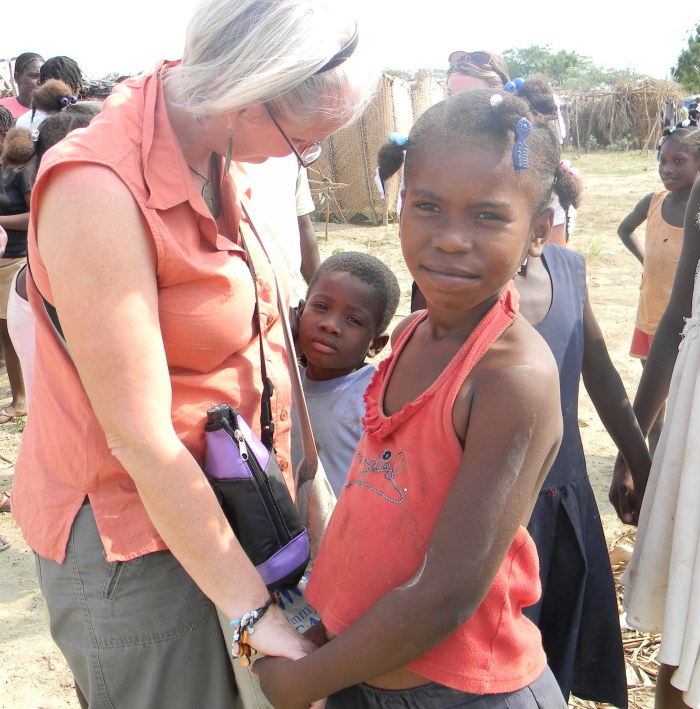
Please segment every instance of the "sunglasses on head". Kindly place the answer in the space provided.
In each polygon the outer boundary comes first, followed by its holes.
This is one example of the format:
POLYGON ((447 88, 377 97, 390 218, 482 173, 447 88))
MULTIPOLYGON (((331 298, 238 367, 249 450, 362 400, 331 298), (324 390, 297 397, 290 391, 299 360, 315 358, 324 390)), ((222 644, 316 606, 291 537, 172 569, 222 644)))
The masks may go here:
POLYGON ((504 84, 508 82, 509 78, 502 70, 497 67, 493 57, 490 53, 484 51, 468 52, 459 50, 453 52, 449 55, 448 60, 450 67, 466 68, 470 65, 491 70, 500 77, 504 84))

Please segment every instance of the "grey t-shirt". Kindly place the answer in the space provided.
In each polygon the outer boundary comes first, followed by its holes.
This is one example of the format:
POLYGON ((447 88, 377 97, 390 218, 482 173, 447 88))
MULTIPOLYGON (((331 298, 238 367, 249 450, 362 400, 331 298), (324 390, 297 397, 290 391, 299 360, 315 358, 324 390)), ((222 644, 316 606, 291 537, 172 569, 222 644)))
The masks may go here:
MULTIPOLYGON (((365 412, 363 394, 376 368, 366 363, 364 367, 344 377, 323 381, 308 380, 305 368, 300 367, 301 377, 312 429, 320 458, 332 488, 338 497, 342 489, 356 448, 362 433, 362 418, 365 412)), ((295 470, 302 458, 301 436, 296 412, 294 409, 292 418, 291 447, 292 464, 295 470)))

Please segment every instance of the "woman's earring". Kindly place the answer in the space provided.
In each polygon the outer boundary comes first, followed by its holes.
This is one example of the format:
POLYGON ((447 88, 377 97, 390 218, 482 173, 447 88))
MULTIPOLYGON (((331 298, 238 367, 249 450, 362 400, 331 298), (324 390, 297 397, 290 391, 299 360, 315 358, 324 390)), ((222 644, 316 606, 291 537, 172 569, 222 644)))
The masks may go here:
POLYGON ((230 136, 227 142, 227 146, 226 150, 224 168, 224 175, 227 175, 229 171, 232 158, 232 150, 233 138, 234 137, 230 136))

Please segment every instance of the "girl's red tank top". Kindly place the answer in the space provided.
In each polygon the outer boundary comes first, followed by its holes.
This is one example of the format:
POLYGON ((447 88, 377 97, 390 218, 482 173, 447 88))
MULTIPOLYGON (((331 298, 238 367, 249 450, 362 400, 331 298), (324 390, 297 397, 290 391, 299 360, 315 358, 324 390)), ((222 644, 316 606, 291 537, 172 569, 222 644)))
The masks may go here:
MULTIPOLYGON (((400 338, 391 356, 380 365, 365 394, 366 411, 364 429, 345 485, 324 538, 307 589, 308 598, 321 615, 328 630, 339 635, 386 594, 415 576, 423 562, 430 536, 464 454, 451 422, 454 402, 463 382, 487 350, 514 321, 518 311, 518 295, 512 284, 507 287, 433 385, 419 397, 391 416, 383 415, 382 401, 394 364, 425 315, 417 318, 400 338)), ((536 548, 526 529, 520 526, 488 592, 474 615, 438 645, 406 667, 433 681, 464 692, 490 694, 516 691, 533 682, 547 666, 539 631, 522 613, 522 608, 538 601, 541 592, 536 548)))

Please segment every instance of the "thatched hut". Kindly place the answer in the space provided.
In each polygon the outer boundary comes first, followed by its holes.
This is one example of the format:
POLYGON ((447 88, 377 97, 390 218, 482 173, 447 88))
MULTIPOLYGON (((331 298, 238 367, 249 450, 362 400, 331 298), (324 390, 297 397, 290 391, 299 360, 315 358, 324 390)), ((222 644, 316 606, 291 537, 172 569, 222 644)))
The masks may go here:
POLYGON ((358 121, 326 139, 323 144, 323 152, 318 162, 309 168, 309 179, 319 207, 317 214, 322 219, 327 212, 334 221, 364 222, 377 225, 397 217, 396 207, 401 179, 400 173, 391 178, 386 185, 387 201, 382 199, 374 181, 378 150, 392 131, 408 134, 416 118, 430 106, 444 98, 444 88, 429 72, 409 81, 383 74, 377 93, 369 107, 358 121))
MULTIPOLYGON (((375 98, 360 120, 324 141, 324 151, 318 163, 309 169, 312 190, 316 195, 318 207, 317 218, 323 220, 362 222, 377 225, 397 218, 397 201, 401 177, 400 173, 388 180, 386 201, 382 200, 374 181, 378 150, 392 131, 408 134, 416 118, 430 106, 444 98, 444 86, 429 72, 410 81, 384 74, 375 98)), ((582 94, 558 92, 563 103, 568 125, 568 143, 581 150, 613 149, 624 150, 655 149, 662 130, 664 109, 667 105, 678 106, 682 104, 683 94, 678 84, 666 81, 649 80, 639 84, 620 85, 613 91, 599 91, 582 94)))
POLYGON ((570 129, 570 139, 573 146, 584 151, 606 148, 647 150, 656 148, 663 125, 664 108, 667 104, 678 105, 682 103, 683 93, 679 85, 671 81, 648 80, 640 84, 632 83, 617 86, 615 91, 602 91, 565 96, 570 129))

